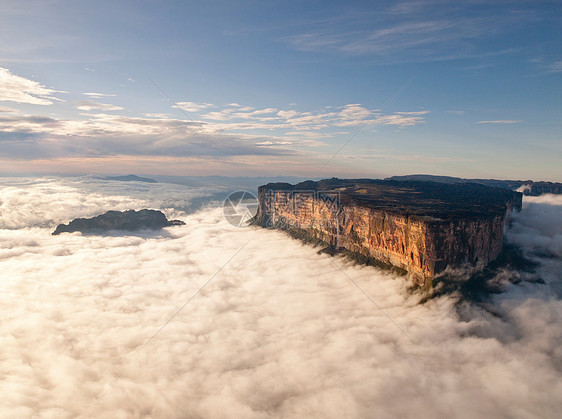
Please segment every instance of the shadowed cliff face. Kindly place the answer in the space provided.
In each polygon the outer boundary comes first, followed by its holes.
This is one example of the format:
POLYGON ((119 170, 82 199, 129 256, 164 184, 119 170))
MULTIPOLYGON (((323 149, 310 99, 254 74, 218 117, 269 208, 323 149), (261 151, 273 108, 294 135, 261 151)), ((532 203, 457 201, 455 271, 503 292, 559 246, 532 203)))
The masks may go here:
POLYGON ((406 270, 411 273, 414 280, 418 285, 431 286, 432 278, 450 267, 468 265, 483 267, 496 258, 502 250, 504 224, 508 210, 521 208, 521 193, 475 184, 440 184, 432 182, 405 182, 370 180, 350 180, 330 179, 317 182, 308 181, 297 185, 281 184, 271 184, 260 187, 258 192, 259 208, 255 221, 257 225, 304 231, 313 238, 333 246, 342 248, 406 270))

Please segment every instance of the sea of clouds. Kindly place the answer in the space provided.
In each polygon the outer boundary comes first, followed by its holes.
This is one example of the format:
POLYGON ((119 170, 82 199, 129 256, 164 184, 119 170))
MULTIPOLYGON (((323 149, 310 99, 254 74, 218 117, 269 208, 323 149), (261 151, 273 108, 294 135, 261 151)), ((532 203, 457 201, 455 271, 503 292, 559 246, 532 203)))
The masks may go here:
POLYGON ((0 417, 164 417, 168 418, 371 417, 557 417, 562 409, 562 196, 526 197, 522 212, 514 216, 506 239, 522 248, 526 256, 538 263, 537 273, 545 283, 508 281, 516 272, 504 272, 504 291, 483 304, 460 303, 450 294, 420 304, 420 295, 410 292, 406 279, 326 255, 275 230, 231 227, 215 204, 194 212, 190 202, 213 193, 212 189, 166 184, 127 183, 87 178, 1 178, 0 189, 0 417), (58 223, 107 211, 145 208, 162 209, 169 217, 182 219, 186 224, 157 232, 113 233, 104 236, 75 234, 50 235, 58 223))

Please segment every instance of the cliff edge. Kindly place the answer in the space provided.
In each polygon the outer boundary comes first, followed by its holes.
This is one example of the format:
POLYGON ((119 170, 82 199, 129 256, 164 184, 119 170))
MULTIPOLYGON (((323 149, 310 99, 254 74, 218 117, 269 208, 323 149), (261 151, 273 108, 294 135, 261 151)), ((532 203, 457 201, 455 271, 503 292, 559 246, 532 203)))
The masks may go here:
POLYGON ((256 225, 289 230, 301 237, 314 239, 335 247, 382 262, 407 271, 418 285, 431 287, 433 278, 448 269, 469 265, 482 268, 497 257, 502 250, 504 226, 507 214, 512 210, 521 208, 522 193, 473 183, 446 184, 431 182, 333 178, 319 181, 308 181, 293 185, 286 183, 271 183, 258 188, 259 209, 253 221, 256 225))

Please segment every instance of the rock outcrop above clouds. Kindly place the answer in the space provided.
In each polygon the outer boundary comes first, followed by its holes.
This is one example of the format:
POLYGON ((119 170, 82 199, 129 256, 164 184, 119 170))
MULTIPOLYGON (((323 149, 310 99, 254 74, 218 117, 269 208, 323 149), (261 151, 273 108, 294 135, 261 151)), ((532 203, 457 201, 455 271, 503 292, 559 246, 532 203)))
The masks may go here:
POLYGON ((465 266, 482 267, 497 258, 502 249, 504 224, 508 213, 513 209, 521 209, 522 193, 471 183, 446 184, 433 182, 401 181, 361 179, 333 179, 317 181, 308 181, 293 185, 285 183, 273 183, 259 187, 258 191, 259 209, 253 223, 266 227, 283 228, 302 238, 317 240, 338 249, 343 249, 407 271, 418 285, 430 287, 434 278, 447 269, 465 266))
POLYGON ((59 224, 52 234, 57 235, 67 232, 99 233, 104 231, 115 230, 136 231, 145 229, 156 230, 170 226, 186 224, 179 220, 168 220, 161 211, 145 209, 139 211, 132 210, 124 211, 109 211, 103 214, 89 219, 83 218, 78 218, 72 221, 68 224, 59 224))

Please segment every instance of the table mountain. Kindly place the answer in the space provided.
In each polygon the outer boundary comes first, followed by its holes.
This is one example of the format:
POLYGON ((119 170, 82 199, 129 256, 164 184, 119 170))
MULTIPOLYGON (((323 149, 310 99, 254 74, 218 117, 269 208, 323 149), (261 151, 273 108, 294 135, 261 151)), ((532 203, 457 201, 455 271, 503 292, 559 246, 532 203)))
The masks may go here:
POLYGON ((133 210, 123 211, 110 211, 92 218, 78 218, 72 221, 68 224, 59 224, 52 234, 57 235, 67 232, 74 232, 79 231, 85 233, 92 233, 113 230, 135 231, 145 229, 155 230, 170 226, 179 225, 184 225, 185 223, 179 220, 168 220, 161 211, 146 209, 138 211, 133 210))
POLYGON ((372 258, 381 262, 407 271, 418 285, 430 287, 434 278, 447 269, 469 265, 482 268, 495 259, 502 249, 504 227, 507 214, 513 209, 521 209, 522 193, 473 183, 456 183, 450 184, 429 182, 331 178, 319 181, 308 181, 293 185, 286 183, 272 183, 258 188, 259 209, 253 223, 260 226, 286 229, 295 236, 308 240, 319 241, 336 248, 343 248, 359 256, 372 258))

